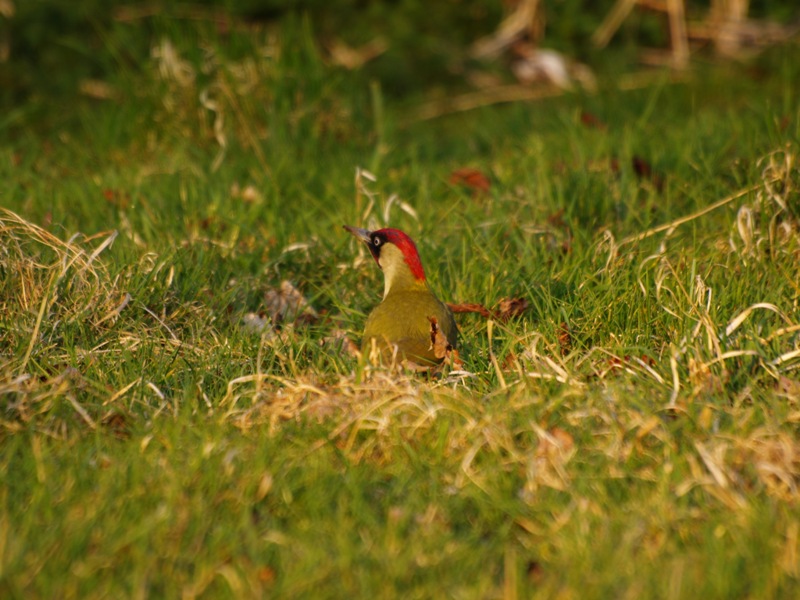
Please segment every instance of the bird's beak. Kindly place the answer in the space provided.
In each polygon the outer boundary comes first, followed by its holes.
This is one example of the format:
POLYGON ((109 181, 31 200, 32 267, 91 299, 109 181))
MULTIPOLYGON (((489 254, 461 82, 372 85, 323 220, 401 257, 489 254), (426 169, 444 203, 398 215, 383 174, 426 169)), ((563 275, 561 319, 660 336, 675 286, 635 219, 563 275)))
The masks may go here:
POLYGON ((360 240, 368 244, 370 243, 371 233, 373 233, 368 230, 359 228, 347 225, 344 225, 343 228, 360 240))

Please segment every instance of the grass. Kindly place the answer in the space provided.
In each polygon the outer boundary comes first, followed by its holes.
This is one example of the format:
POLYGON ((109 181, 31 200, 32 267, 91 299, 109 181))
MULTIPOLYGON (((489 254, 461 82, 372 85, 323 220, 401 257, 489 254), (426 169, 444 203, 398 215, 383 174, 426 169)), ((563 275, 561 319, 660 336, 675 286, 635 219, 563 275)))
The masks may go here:
POLYGON ((155 19, 105 30, 102 59, 120 65, 76 94, 31 96, 5 127, 0 159, 3 205, 0 215, 0 586, 4 597, 329 597, 792 598, 799 591, 800 365, 800 162, 796 43, 743 64, 697 64, 681 83, 656 73, 648 84, 625 92, 605 73, 598 93, 487 107, 414 123, 423 94, 395 97, 362 75, 328 65, 306 20, 286 18, 277 26, 219 34, 205 22, 155 19), (503 298, 525 298, 529 309, 512 320, 459 314, 465 371, 434 378, 388 372, 366 365, 347 350, 383 289, 378 270, 340 225, 399 226, 416 237, 429 276, 447 300, 497 306, 503 298), (451 173, 466 166, 481 171, 491 183, 488 194, 450 183, 451 173), (300 292, 317 315, 298 318, 285 280, 300 292), (247 327, 250 312, 276 316, 277 326, 247 327), (128 39, 154 55, 126 55, 128 39))

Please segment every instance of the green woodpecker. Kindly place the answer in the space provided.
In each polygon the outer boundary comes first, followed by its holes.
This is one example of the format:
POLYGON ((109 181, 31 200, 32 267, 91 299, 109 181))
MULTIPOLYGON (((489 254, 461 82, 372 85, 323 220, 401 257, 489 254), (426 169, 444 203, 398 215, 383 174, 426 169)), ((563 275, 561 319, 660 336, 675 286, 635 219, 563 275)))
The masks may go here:
POLYGON ((371 231, 350 226, 343 226, 346 230, 365 243, 384 274, 385 284, 383 300, 370 314, 367 319, 361 347, 363 353, 371 353, 373 346, 379 350, 385 363, 399 363, 405 359, 422 366, 431 366, 442 361, 443 353, 434 347, 432 329, 434 322, 452 348, 457 346, 457 327, 451 310, 435 296, 428 284, 416 246, 410 237, 399 229, 387 228, 371 231))

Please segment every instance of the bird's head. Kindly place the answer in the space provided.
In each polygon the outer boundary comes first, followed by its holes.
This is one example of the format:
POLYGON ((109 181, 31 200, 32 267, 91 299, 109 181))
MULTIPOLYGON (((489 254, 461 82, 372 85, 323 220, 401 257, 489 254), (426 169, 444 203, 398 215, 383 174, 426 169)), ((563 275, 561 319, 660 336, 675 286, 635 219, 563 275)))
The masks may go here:
POLYGON ((367 245, 373 257, 384 273, 385 281, 385 288, 384 297, 386 297, 391 289, 423 287, 427 284, 424 270, 415 243, 407 234, 400 230, 392 228, 387 228, 371 231, 346 225, 344 228, 367 245))

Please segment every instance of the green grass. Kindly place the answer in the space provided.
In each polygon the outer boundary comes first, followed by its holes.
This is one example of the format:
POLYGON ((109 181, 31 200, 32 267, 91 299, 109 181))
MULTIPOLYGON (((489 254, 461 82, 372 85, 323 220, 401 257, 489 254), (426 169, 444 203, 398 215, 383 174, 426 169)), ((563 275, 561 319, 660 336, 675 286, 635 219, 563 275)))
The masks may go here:
POLYGON ((416 123, 411 118, 427 91, 397 97, 390 86, 328 64, 307 20, 292 18, 221 34, 208 23, 162 17, 99 28, 101 48, 63 42, 95 63, 34 90, 1 125, 0 182, 0 261, 0 591, 4 597, 794 598, 800 591, 800 361, 800 93, 796 43, 743 63, 716 64, 699 59, 682 83, 654 73, 648 85, 622 92, 611 72, 600 73, 600 92, 487 107, 416 123), (384 224, 384 209, 393 194, 416 211, 416 218, 394 202, 387 221, 415 237, 430 278, 446 300, 496 306, 503 298, 524 297, 530 308, 509 321, 458 315, 465 371, 436 378, 384 372, 347 353, 337 335, 356 340, 383 287, 379 271, 340 225, 384 224), (278 328, 247 329, 245 314, 274 309, 264 298, 290 281, 320 316, 309 323, 287 317, 278 328), (484 196, 449 182, 453 170, 479 168, 492 184, 484 196), (108 100, 76 93, 87 75, 110 85, 108 100), (184 63, 161 63, 147 52, 167 39, 184 63), (655 177, 637 176, 634 159, 650 164, 655 177), (698 212, 745 189, 752 190, 705 214, 698 212), (581 113, 594 115, 604 127, 584 126, 581 113), (356 179, 356 168, 371 170, 378 180, 356 179))

